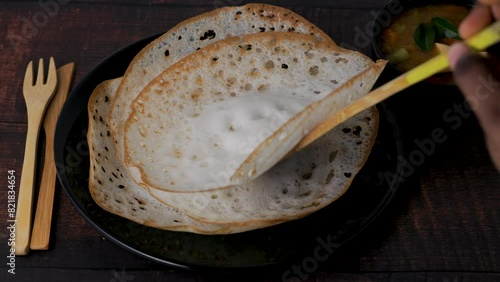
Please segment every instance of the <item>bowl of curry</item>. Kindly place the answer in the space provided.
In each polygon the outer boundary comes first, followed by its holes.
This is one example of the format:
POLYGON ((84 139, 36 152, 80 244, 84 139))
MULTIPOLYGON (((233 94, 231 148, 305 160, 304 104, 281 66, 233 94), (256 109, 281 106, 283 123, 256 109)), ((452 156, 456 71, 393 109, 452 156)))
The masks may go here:
MULTIPOLYGON (((393 0, 380 10, 373 25, 373 36, 372 45, 375 57, 389 60, 388 70, 389 75, 394 77, 411 69, 434 57, 440 53, 439 47, 446 47, 461 39, 458 33, 458 27, 461 21, 466 17, 473 5, 473 1, 458 0, 452 1, 441 0, 437 1, 425 0, 393 0)), ((438 85, 454 85, 453 77, 451 71, 445 71, 428 78, 426 82, 438 85)))

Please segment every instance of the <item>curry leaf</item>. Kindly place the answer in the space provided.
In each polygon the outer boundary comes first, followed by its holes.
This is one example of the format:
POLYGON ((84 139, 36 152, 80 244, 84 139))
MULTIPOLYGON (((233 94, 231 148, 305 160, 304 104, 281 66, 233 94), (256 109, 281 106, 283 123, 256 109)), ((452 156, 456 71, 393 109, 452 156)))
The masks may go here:
POLYGON ((432 23, 436 29, 438 37, 445 38, 462 39, 459 35, 457 27, 451 22, 449 20, 442 18, 438 17, 434 17, 433 19, 432 17, 432 23))
POLYGON ((431 50, 434 45, 434 44, 436 37, 436 32, 434 27, 435 26, 422 23, 417 27, 417 28, 414 33, 414 40, 417 46, 421 49, 425 51, 427 51, 431 50))

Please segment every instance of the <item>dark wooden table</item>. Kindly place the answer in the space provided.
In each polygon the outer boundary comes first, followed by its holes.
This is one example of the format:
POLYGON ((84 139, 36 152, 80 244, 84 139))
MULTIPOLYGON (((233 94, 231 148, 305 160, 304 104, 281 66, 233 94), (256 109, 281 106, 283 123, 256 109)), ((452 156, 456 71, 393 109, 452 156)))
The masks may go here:
MULTIPOLYGON (((241 4, 248 1, 228 0, 172 0, 140 1, 83 0, 65 1, 44 0, 40 1, 0 1, 0 58, 1 66, 0 101, 0 128, 1 136, 0 153, 0 281, 222 281, 224 276, 227 281, 281 281, 283 271, 278 270, 246 273, 220 274, 179 270, 154 263, 131 253, 105 239, 77 212, 59 185, 56 197, 53 236, 50 251, 32 251, 28 256, 16 257, 15 275, 8 273, 7 186, 8 170, 15 170, 16 178, 20 179, 27 123, 26 110, 22 93, 22 82, 26 65, 29 60, 54 56, 59 65, 71 62, 77 63, 74 86, 100 61, 122 46, 167 29, 187 18, 222 6, 241 4)), ((462 125, 412 172, 391 204, 373 225, 345 249, 319 265, 319 269, 307 277, 307 281, 437 281, 441 282, 488 281, 500 281, 500 175, 494 168, 485 149, 482 133, 474 117, 468 115, 461 119, 462 125)), ((355 0, 321 1, 284 0, 264 2, 288 7, 311 21, 328 33, 336 42, 354 46, 370 56, 370 46, 361 38, 356 38, 356 29, 364 29, 387 0, 355 0)), ((401 126, 408 131, 407 144, 410 151, 416 149, 414 140, 431 137, 432 129, 440 125, 438 120, 416 130, 417 124, 401 117, 401 126), (411 135, 412 128, 421 135, 411 135)), ((415 111, 425 115, 427 109, 422 108, 415 111)), ((454 102, 450 100, 448 108, 452 108, 454 102)))

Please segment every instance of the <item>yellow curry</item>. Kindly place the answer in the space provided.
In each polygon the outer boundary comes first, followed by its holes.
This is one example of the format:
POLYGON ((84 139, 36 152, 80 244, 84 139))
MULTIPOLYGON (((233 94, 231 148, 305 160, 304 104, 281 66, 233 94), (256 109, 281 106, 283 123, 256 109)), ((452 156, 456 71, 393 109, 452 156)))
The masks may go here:
MULTIPOLYGON (((414 42, 414 33, 419 24, 424 23, 430 23, 433 17, 438 17, 446 19, 458 26, 468 13, 469 11, 466 7, 462 6, 446 4, 435 4, 409 9, 405 11, 392 21, 388 27, 383 30, 382 35, 378 41, 379 48, 384 55, 391 63, 395 67, 403 72, 413 68, 437 55, 439 52, 436 48, 426 51, 421 50, 414 42)), ((430 82, 442 84, 452 84, 451 73, 441 73, 429 79, 430 82)), ((439 38, 435 41, 437 42, 449 45, 456 39, 444 38, 439 38)))

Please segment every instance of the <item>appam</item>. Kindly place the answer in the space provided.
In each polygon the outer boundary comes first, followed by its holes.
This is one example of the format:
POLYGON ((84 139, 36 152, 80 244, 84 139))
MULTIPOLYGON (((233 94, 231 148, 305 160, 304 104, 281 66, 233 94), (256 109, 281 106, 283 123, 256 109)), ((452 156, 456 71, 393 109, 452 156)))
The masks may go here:
POLYGON ((124 132, 124 124, 130 113, 130 103, 142 90, 145 86, 165 69, 185 56, 221 39, 228 37, 267 31, 274 31, 309 34, 313 35, 319 40, 335 44, 332 39, 321 30, 301 16, 285 8, 264 4, 248 4, 240 7, 226 7, 205 13, 183 21, 149 44, 137 54, 128 67, 119 86, 109 114, 110 130, 116 141, 117 157, 123 160, 124 156, 122 140, 124 132))
POLYGON ((310 35, 279 32, 266 32, 223 39, 185 57, 165 70, 145 87, 131 104, 131 113, 125 123, 124 141, 125 163, 133 180, 150 188, 174 192, 187 192, 208 191, 248 183, 266 171, 284 157, 304 135, 333 112, 338 111, 369 92, 385 65, 385 61, 375 62, 361 53, 339 47, 310 35))

